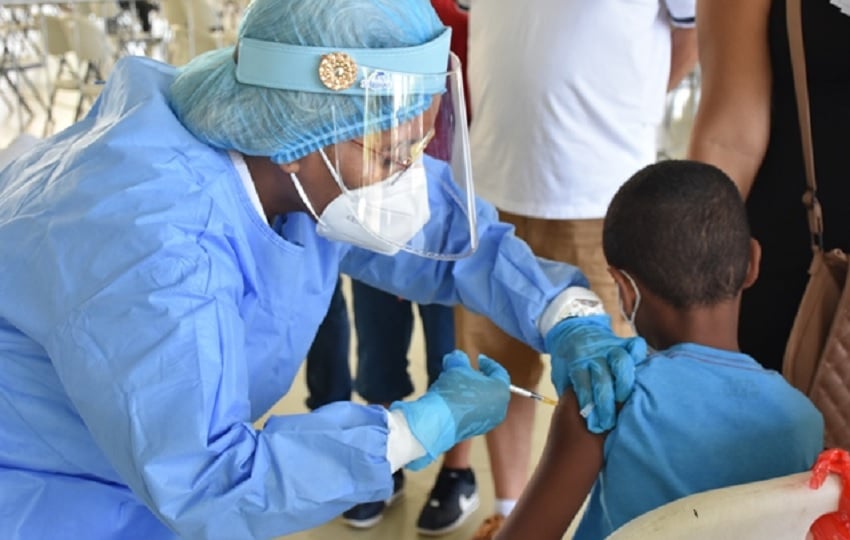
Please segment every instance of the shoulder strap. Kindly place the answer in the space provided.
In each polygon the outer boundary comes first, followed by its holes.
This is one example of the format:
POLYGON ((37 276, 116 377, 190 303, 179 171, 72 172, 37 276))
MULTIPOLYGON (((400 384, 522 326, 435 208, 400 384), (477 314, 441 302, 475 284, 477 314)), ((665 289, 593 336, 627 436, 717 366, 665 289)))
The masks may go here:
POLYGON ((803 151, 805 173, 807 184, 807 189, 803 197, 803 202, 807 210, 809 227, 812 237, 812 249, 817 252, 823 250, 823 222, 822 209, 817 196, 817 190, 811 129, 810 112, 802 27, 802 0, 786 0, 786 8, 787 28, 798 113, 798 117, 803 151))

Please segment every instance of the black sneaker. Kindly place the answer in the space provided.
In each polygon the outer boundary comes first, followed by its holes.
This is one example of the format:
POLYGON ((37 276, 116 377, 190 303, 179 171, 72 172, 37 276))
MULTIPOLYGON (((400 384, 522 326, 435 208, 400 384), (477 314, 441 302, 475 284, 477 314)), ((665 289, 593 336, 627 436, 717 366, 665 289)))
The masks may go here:
POLYGON ((474 473, 470 468, 464 469, 451 469, 443 467, 440 471, 434 486, 417 522, 417 529, 421 534, 431 536, 439 536, 450 532, 461 526, 466 520, 479 506, 479 498, 474 473))
POLYGON ((393 473, 393 493, 388 499, 384 500, 358 504, 353 507, 342 514, 343 521, 351 527, 363 529, 373 527, 382 519, 384 510, 399 498, 403 494, 405 481, 403 470, 401 469, 393 473))

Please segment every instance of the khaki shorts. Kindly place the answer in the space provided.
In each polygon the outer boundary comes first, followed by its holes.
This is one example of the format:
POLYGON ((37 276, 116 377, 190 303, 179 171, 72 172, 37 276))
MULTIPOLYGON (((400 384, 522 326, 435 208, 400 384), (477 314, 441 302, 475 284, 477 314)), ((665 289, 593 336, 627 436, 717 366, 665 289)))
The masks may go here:
MULTIPOLYGON (((553 260, 565 262, 579 267, 588 279, 592 289, 603 301, 606 311, 611 315, 614 331, 621 336, 633 335, 629 326, 623 319, 619 311, 616 285, 608 272, 602 248, 603 219, 583 220, 552 220, 527 217, 499 211, 500 220, 515 226, 516 236, 526 241, 536 255, 553 260)), ((475 364, 478 354, 484 354, 496 360, 506 368, 514 385, 535 389, 542 375, 543 365, 538 352, 503 332, 487 318, 470 312, 459 306, 455 310, 456 337, 457 347, 467 353, 475 364)))

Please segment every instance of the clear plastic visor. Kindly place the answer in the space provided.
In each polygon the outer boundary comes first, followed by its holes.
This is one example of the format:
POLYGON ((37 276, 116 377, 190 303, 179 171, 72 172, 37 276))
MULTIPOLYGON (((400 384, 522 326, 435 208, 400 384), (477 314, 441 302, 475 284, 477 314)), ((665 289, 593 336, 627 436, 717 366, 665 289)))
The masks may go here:
MULTIPOLYGON (((430 258, 450 260, 466 257, 478 247, 475 220, 475 201, 471 173, 465 99, 459 60, 451 54, 449 72, 426 75, 390 72, 359 66, 362 91, 362 127, 354 131, 365 135, 338 142, 326 153, 327 163, 341 191, 353 223, 388 246, 386 253, 404 251, 430 258)), ((352 131, 350 110, 333 111, 337 132, 352 131), (346 117, 348 126, 335 120, 346 117)))

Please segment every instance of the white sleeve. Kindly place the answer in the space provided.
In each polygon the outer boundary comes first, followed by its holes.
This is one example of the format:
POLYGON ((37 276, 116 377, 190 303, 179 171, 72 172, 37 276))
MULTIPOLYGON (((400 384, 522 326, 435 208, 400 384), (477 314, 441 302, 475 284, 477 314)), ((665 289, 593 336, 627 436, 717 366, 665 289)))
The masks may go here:
POLYGON ((695 26, 696 4, 696 0, 663 0, 672 26, 679 28, 691 28, 695 26))
POLYGON ((592 291, 583 287, 573 286, 565 289, 549 303, 538 321, 538 325, 541 335, 545 337, 556 324, 565 318, 579 316, 600 315, 605 313, 601 299, 592 291))
POLYGON ((392 472, 396 471, 408 463, 425 455, 426 453, 424 448, 410 431, 409 426, 403 413, 399 410, 394 410, 387 413, 388 436, 387 439, 387 459, 390 463, 392 472))

